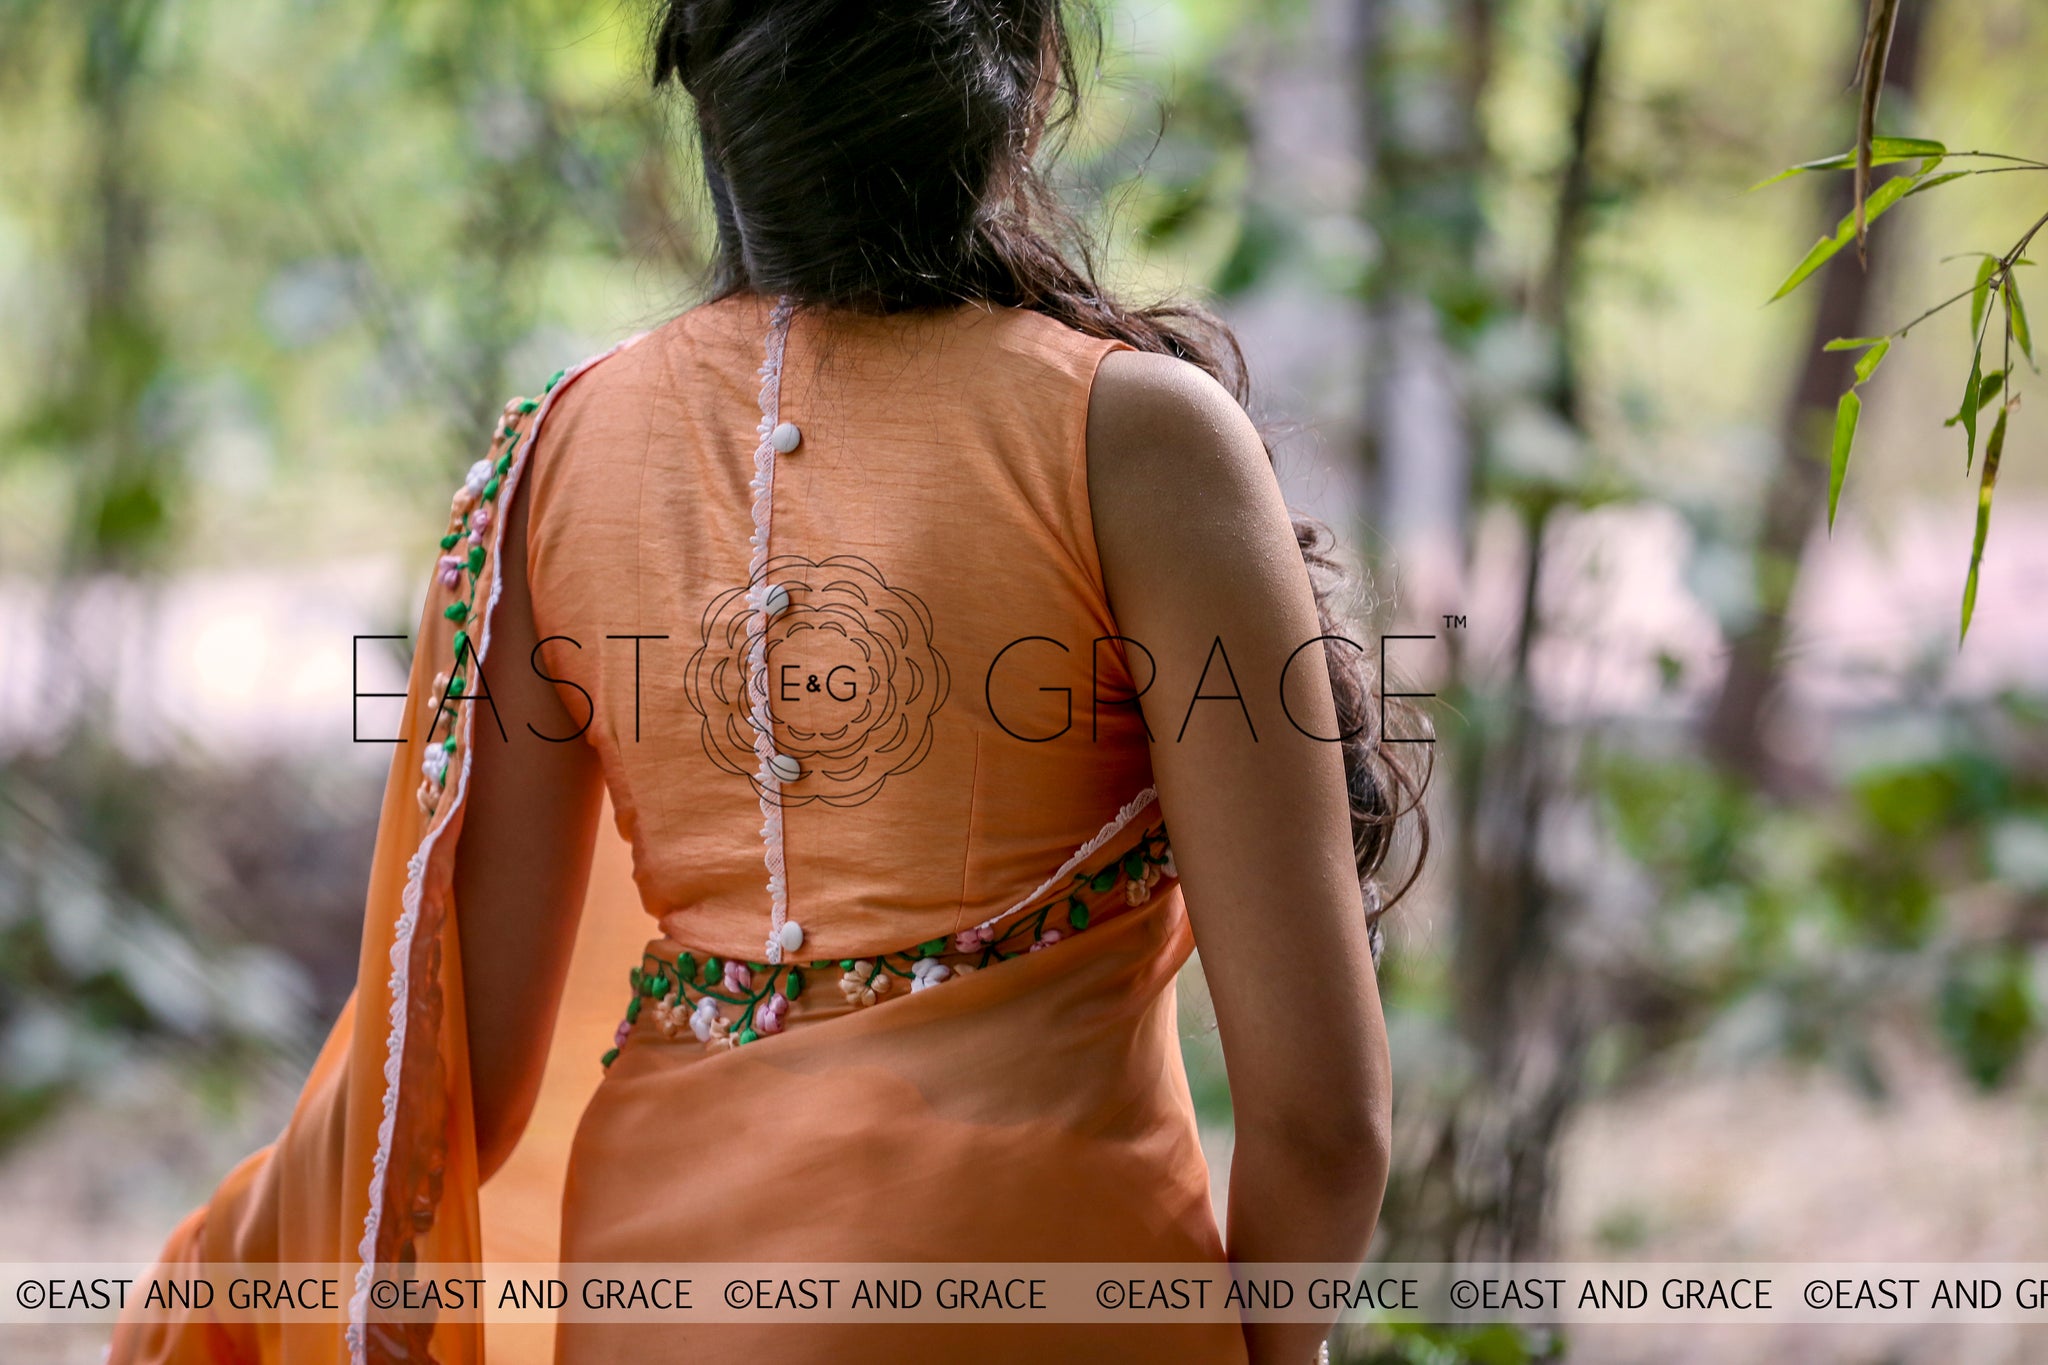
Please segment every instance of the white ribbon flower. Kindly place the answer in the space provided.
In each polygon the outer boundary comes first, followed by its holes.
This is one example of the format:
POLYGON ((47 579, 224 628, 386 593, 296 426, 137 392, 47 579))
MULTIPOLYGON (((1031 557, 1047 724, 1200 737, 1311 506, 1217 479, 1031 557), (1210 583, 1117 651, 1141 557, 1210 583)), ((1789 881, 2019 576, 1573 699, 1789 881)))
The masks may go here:
POLYGON ((713 1035, 715 1025, 719 1020, 719 1007, 717 1001, 708 997, 699 999, 690 1019, 690 1028, 699 1041, 709 1042, 713 1035))

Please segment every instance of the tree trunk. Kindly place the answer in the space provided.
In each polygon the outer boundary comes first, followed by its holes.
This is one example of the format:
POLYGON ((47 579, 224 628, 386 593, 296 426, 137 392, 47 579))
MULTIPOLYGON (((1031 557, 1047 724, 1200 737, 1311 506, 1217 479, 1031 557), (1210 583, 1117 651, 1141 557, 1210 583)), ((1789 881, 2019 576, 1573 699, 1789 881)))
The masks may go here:
MULTIPOLYGON (((1806 548, 1825 509, 1830 438, 1837 401, 1853 382, 1854 353, 1822 350, 1831 338, 1864 335, 1871 329, 1872 274, 1845 256, 1823 270, 1800 378, 1789 395, 1781 421, 1777 453, 1761 503, 1762 526, 1753 552, 1757 605, 1755 617, 1731 640, 1727 672, 1704 725, 1703 744, 1710 758, 1725 771, 1768 789, 1784 789, 1793 776, 1779 759, 1769 734, 1780 687, 1790 608, 1806 548)), ((1909 94, 1918 73, 1926 4, 1908 4, 1900 11, 1888 69, 1888 83, 1909 94)), ((1823 231, 1830 231, 1854 206, 1850 176, 1827 177, 1821 197, 1823 231)))
MULTIPOLYGON (((1543 861, 1543 832, 1569 772, 1571 739, 1545 724, 1535 704, 1530 662, 1543 628, 1540 612, 1545 536, 1553 513, 1574 495, 1562 487, 1512 494, 1527 548, 1520 588, 1514 643, 1503 678, 1472 677, 1452 632, 1450 683, 1460 720, 1446 806, 1454 815, 1448 865, 1456 937, 1450 949, 1451 1025, 1477 1063, 1469 1080, 1439 1100, 1440 1110, 1418 1115, 1397 1096, 1405 1117, 1383 1226, 1385 1255, 1420 1259, 1513 1257, 1540 1249, 1547 1229, 1557 1136, 1578 1099, 1591 1012, 1555 952, 1557 912, 1566 904, 1543 861)), ((1572 38, 1572 152, 1559 181, 1549 261, 1528 292, 1527 311, 1555 338, 1558 363, 1534 397, 1572 427, 1579 419, 1575 313, 1593 177, 1593 148, 1606 81, 1606 5, 1593 3, 1572 38)), ((1375 226, 1391 220, 1389 260, 1404 288, 1390 291, 1396 304, 1425 290, 1442 338, 1460 303, 1478 297, 1476 208, 1459 243, 1464 279, 1431 273, 1398 255, 1413 196, 1430 205, 1471 204, 1486 153, 1469 127, 1470 147, 1419 172, 1396 153, 1382 156, 1375 226), (1465 179, 1454 189, 1443 184, 1447 165, 1465 179)), ((1494 482, 1469 460, 1455 470, 1458 567, 1469 561, 1473 512, 1494 482)), ((1398 506, 1399 479, 1414 450, 1382 440, 1380 466, 1386 496, 1398 506)), ((1472 64, 1459 104, 1469 111, 1481 94, 1486 68, 1472 64)), ((1492 6, 1471 2, 1458 15, 1491 34, 1492 6)), ((1417 259, 1441 266, 1446 249, 1442 233, 1417 259)), ((1404 556, 1417 542, 1413 527, 1397 527, 1404 556)), ((1462 434, 1472 419, 1459 404, 1454 421, 1462 434)), ((1403 6, 1402 23, 1415 23, 1412 7, 1403 6)))

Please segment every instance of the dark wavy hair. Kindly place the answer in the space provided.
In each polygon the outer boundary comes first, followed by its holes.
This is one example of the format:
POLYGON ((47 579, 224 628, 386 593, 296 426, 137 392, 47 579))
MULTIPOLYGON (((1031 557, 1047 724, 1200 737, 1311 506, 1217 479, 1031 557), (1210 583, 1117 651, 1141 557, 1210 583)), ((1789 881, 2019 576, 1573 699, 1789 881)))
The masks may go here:
MULTIPOLYGON (((1211 374, 1244 405, 1250 392, 1241 350, 1227 326, 1186 301, 1135 307, 1119 303, 1097 282, 1088 243, 1039 166, 1053 160, 1075 111, 1081 82, 1076 35, 1062 0, 665 0, 654 19, 652 77, 656 88, 676 83, 692 98, 718 240, 713 288, 719 297, 746 289, 799 302, 881 313, 944 307, 971 300, 1037 311, 1086 334, 1177 357, 1211 374)), ((1294 530, 1313 584, 1343 739, 1356 858, 1376 957, 1381 915, 1414 882, 1429 840, 1421 799, 1431 745, 1388 748, 1380 730, 1386 706, 1336 604, 1347 582, 1328 528, 1298 515, 1294 530), (1402 819, 1413 818, 1418 843, 1409 874, 1390 897, 1378 881, 1402 819)), ((1099 19, 1087 14, 1089 52, 1100 52, 1099 19)))

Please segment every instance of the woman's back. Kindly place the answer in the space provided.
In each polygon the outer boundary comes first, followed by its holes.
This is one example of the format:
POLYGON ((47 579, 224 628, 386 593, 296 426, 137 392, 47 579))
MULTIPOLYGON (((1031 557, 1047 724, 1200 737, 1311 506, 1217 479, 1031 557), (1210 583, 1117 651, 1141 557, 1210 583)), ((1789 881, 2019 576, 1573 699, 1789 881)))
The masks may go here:
POLYGON ((881 317, 826 311, 779 319, 770 300, 744 293, 695 309, 587 372, 560 397, 532 467, 528 566, 545 668, 598 748, 646 907, 679 942, 726 957, 771 958, 768 859, 778 849, 786 867, 786 917, 802 926, 801 958, 846 959, 955 936, 1027 899, 1149 783, 1146 736, 1109 610, 1090 517, 1085 442, 1089 391, 1101 356, 1119 347, 1024 310, 979 307, 881 317), (764 785, 753 706, 764 699, 784 776, 764 785), (785 454, 761 434, 785 423, 785 454), (765 699, 746 689, 749 674, 765 679, 765 699))
MULTIPOLYGON (((1118 347, 1023 310, 978 307, 887 317, 789 309, 743 293, 697 309, 580 375, 561 395, 533 452, 526 554, 534 628, 548 676, 598 752, 645 903, 663 931, 641 955, 605 1079, 584 1114, 567 1169, 561 1254, 575 1263, 1131 1260, 1218 1262, 1222 1256, 1189 1091, 1178 1064, 1173 977, 1193 946, 1152 784, 1148 730, 1135 705, 1089 705, 1134 696, 1096 553, 1086 456, 1089 399, 1099 361, 1118 347), (716 1128, 679 1142, 677 1115, 700 1115, 716 1128), (1036 1216, 1053 1188, 1075 1205, 1056 1220, 1036 1216)), ((705 1329, 692 1346, 846 1360, 973 1351, 985 1359, 1039 1358, 1044 1333, 1003 1345, 955 1327, 815 1328, 799 1341, 785 1324, 705 1329)), ((558 1350, 579 1365, 644 1358, 661 1327, 564 1323, 558 1350)), ((1142 1345, 1178 1360, 1240 1360, 1238 1329, 1227 1321, 1147 1333, 1142 1345)))

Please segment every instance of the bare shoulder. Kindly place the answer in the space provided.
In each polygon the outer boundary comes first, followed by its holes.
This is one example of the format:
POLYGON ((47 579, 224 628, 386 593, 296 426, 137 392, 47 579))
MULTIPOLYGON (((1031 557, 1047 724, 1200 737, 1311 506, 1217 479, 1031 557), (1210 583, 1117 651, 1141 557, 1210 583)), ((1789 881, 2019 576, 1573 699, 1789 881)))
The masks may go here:
POLYGON ((1221 480, 1226 485, 1250 471, 1263 475, 1268 466, 1263 446, 1248 415, 1220 382, 1191 363, 1158 353, 1116 350, 1102 359, 1090 397, 1087 430, 1089 462, 1110 481, 1168 476, 1173 482, 1221 480))
POLYGON ((1164 537, 1179 543, 1242 535, 1248 526, 1284 512, 1280 492, 1258 431, 1241 406, 1217 380, 1191 363, 1156 353, 1117 350, 1102 359, 1090 397, 1087 427, 1088 483, 1098 542, 1106 561, 1122 560, 1164 537))

